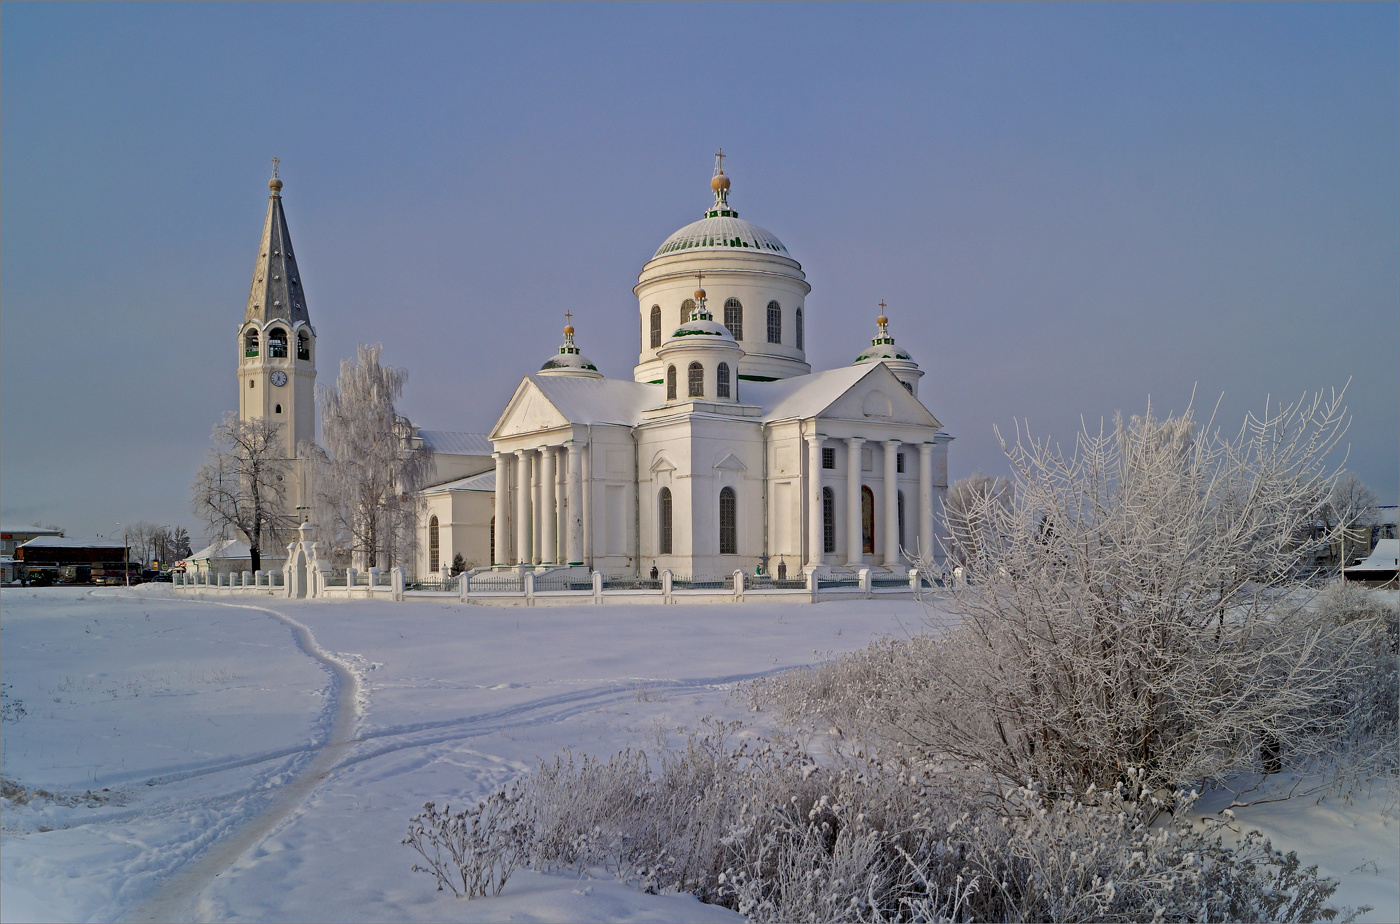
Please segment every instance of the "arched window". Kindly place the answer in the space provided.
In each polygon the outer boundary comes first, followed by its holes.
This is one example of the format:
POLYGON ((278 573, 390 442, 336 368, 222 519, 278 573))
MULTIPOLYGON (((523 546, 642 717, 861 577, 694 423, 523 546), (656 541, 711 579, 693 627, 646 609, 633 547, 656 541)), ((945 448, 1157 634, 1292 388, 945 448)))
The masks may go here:
POLYGON ((803 311, 800 307, 796 310, 795 319, 795 347, 800 350, 804 349, 804 338, 803 311))
POLYGON ((727 398, 731 397, 730 386, 730 370, 728 364, 721 362, 717 368, 717 373, 716 396, 720 398, 727 398))
MULTIPOLYGON (((905 538, 905 498, 903 490, 897 493, 898 537, 899 544, 901 549, 908 547, 905 538)), ((887 550, 887 560, 890 553, 887 550)))
POLYGON ((743 306, 737 298, 728 298, 724 306, 724 324, 736 341, 743 341, 743 306))
POLYGON ((661 344, 661 310, 659 306, 653 306, 650 311, 650 345, 653 349, 658 348, 661 344))
POLYGON ((669 488, 663 487, 660 491, 658 499, 658 540, 659 554, 666 555, 673 554, 673 508, 672 495, 669 488))
POLYGON ((245 358, 257 357, 259 354, 259 338, 257 330, 251 329, 245 333, 245 358))
POLYGON ((282 414, 282 406, 278 403, 275 407, 275 414, 282 414))
POLYGON ((439 572, 440 566, 439 519, 434 515, 430 518, 428 528, 428 570, 432 573, 439 572))
POLYGON ((911 383, 907 381, 902 381, 901 383, 908 393, 913 394, 913 387, 911 383))
POLYGON ((274 328, 268 332, 268 342, 269 356, 276 358, 287 358, 287 335, 284 329, 278 328, 274 328))
POLYGON ((690 319, 691 315, 696 309, 697 306, 695 301, 691 299, 687 299, 682 302, 680 310, 680 316, 679 323, 683 324, 690 319))
POLYGON ((692 362, 688 368, 688 397, 704 397, 704 377, 703 366, 698 362, 692 362))
POLYGON ((297 359, 307 361, 311 360, 310 349, 310 338, 306 331, 302 330, 297 333, 297 359))
POLYGON ((830 487, 824 487, 822 493, 823 553, 834 553, 836 548, 835 508, 834 493, 830 487))
POLYGON ((866 554, 874 554, 874 520, 875 516, 873 490, 868 486, 861 486, 862 547, 862 552, 866 554))
POLYGON ((725 487, 720 491, 719 506, 720 530, 720 554, 737 555, 737 498, 735 490, 730 487, 725 487))
POLYGON ((675 400, 677 396, 677 376, 675 366, 668 366, 666 374, 666 401, 675 400))
POLYGON ((781 308, 778 302, 770 301, 767 306, 767 343, 780 344, 782 340, 782 325, 781 308))

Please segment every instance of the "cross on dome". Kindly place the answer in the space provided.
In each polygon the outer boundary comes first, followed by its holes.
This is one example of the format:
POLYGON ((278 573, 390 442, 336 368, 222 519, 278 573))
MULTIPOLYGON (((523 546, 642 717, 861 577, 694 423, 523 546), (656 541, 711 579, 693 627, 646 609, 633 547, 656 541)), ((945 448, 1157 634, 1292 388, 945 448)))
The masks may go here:
POLYGON ((283 184, 279 177, 278 172, 280 161, 278 157, 271 158, 272 166, 272 175, 269 181, 269 188, 275 195, 279 194, 281 189, 283 188, 283 184))
POLYGON ((711 187, 715 197, 711 210, 707 213, 707 217, 737 217, 737 213, 728 206, 727 199, 731 181, 724 173, 723 161, 726 156, 720 147, 715 154, 715 167, 711 182, 711 187))

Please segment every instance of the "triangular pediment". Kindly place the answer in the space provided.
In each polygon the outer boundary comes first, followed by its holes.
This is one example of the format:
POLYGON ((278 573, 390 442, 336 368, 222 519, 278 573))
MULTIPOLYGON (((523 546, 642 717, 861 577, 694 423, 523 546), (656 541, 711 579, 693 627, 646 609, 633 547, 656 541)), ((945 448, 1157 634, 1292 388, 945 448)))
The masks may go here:
POLYGON ((885 364, 877 363, 871 366, 870 371, 833 400, 826 408, 816 415, 818 419, 868 420, 894 424, 941 428, 941 424, 923 404, 905 388, 903 384, 885 364))
POLYGON ((720 470, 737 471, 747 471, 747 466, 731 452, 725 454, 721 459, 714 464, 713 468, 720 470))
POLYGON ((675 471, 677 467, 662 453, 658 453, 650 467, 649 472, 656 473, 675 471))
POLYGON ((528 376, 522 380, 490 434, 492 440, 567 426, 571 423, 528 376))

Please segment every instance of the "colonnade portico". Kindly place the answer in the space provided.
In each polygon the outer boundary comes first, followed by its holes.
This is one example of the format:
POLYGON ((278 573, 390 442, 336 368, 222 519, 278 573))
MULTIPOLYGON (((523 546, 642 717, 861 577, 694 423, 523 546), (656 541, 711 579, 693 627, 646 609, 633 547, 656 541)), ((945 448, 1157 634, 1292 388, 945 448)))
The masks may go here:
POLYGON ((496 526, 492 565, 497 567, 582 565, 586 562, 585 531, 585 501, 583 497, 583 473, 587 444, 570 440, 560 444, 495 453, 496 473, 496 526), (515 504, 512 516, 509 493, 513 488, 515 504), (511 549, 512 526, 515 549, 511 549))
POLYGON ((918 555, 936 555, 938 547, 934 537, 934 510, 935 488, 947 485, 935 485, 934 456, 935 442, 903 440, 898 437, 879 439, 860 436, 838 437, 818 433, 807 435, 807 568, 821 568, 839 564, 854 569, 877 563, 877 556, 864 552, 862 504, 863 451, 867 443, 878 444, 883 452, 879 475, 874 465, 866 484, 879 484, 883 498, 882 502, 884 565, 892 569, 902 568, 902 551, 918 555), (838 552, 826 552, 824 490, 834 486, 824 480, 823 445, 827 440, 844 443, 845 475, 845 562, 829 560, 838 552), (900 469, 899 454, 907 442, 918 446, 918 519, 909 518, 917 530, 917 543, 902 543, 899 483, 900 469))

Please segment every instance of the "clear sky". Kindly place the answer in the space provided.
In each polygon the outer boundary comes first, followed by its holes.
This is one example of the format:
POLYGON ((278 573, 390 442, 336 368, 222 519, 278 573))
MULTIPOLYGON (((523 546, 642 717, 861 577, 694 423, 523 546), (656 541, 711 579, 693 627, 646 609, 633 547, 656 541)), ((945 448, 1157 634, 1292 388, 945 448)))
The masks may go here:
POLYGON ((869 341, 882 298, 895 336, 926 370, 920 395, 953 435, 950 476, 1005 469, 992 429, 1026 419, 1034 432, 1070 441, 1080 422, 1126 413, 1216 404, 1231 427, 1264 402, 1351 383, 1350 465, 1391 504, 1400 480, 1400 4, 291 4, 6 4, 0 42, 0 514, 6 522, 54 521, 75 536, 139 519, 195 527, 188 490, 218 416, 236 406, 236 343, 267 203, 269 158, 281 157, 284 196, 326 384, 359 342, 383 342, 385 361, 410 370, 402 409, 423 428, 489 430, 518 381, 557 349, 565 309, 574 311, 579 344, 608 376, 628 378, 637 354, 636 274, 660 242, 705 209, 715 147, 724 146, 738 213, 777 234, 809 275, 807 357, 818 370, 850 362, 869 341))

